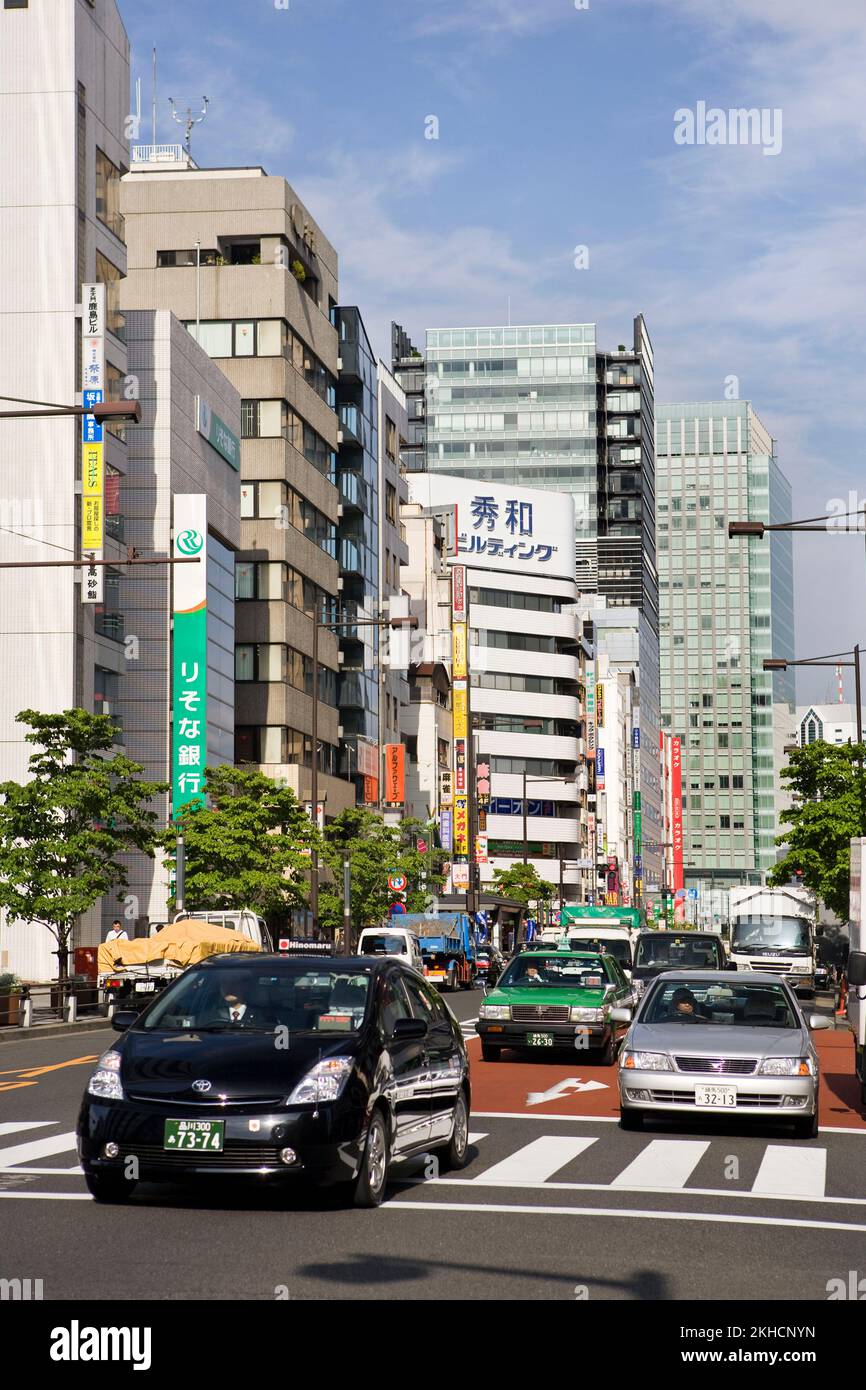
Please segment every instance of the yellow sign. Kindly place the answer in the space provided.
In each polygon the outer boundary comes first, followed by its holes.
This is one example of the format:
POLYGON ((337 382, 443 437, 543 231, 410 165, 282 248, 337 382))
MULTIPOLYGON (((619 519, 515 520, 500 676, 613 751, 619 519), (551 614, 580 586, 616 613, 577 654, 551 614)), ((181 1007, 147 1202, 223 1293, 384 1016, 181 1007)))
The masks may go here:
POLYGON ((84 442, 82 446, 82 549, 85 553, 101 550, 104 542, 104 509, 103 505, 104 475, 103 444, 99 442, 84 442))
POLYGON ((468 694, 465 682, 454 685, 452 697, 453 705, 453 734, 455 739, 468 738, 468 694))
POLYGON ((467 628, 465 623, 454 623, 453 628, 453 650, 452 655, 453 667, 452 676, 454 680, 467 680, 467 628))
POLYGON ((604 697, 605 689, 603 684, 599 683, 597 687, 596 696, 597 726, 600 729, 604 727, 604 697))
POLYGON ((100 550, 103 544, 103 501, 101 497, 83 497, 82 540, 82 551, 86 554, 90 552, 100 550))
POLYGON ((468 798, 464 796, 456 796, 454 802, 454 853, 459 854, 468 854, 469 839, 468 826, 468 798))

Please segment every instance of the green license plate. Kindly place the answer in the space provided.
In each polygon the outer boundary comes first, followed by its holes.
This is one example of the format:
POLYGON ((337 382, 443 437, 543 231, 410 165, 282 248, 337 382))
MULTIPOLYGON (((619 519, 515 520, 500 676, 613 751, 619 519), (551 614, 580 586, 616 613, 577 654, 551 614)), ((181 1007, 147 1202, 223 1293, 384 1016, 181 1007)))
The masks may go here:
POLYGON ((530 1046, 554 1046, 554 1035, 545 1033, 531 1033, 527 1035, 527 1044, 530 1046))
POLYGON ((224 1121, 186 1120, 165 1120, 163 1149, 193 1151, 222 1152, 224 1144, 224 1121))

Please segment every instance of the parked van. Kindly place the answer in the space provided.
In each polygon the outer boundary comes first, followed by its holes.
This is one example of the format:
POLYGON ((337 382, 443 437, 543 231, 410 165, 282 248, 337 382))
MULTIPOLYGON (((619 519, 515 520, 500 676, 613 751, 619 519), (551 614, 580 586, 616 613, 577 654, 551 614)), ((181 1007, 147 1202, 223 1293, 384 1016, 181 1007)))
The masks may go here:
POLYGON ((387 926, 363 929, 360 935, 357 948, 357 955, 387 956, 400 961, 423 974, 423 962, 418 935, 406 928, 394 926, 389 923, 387 926))

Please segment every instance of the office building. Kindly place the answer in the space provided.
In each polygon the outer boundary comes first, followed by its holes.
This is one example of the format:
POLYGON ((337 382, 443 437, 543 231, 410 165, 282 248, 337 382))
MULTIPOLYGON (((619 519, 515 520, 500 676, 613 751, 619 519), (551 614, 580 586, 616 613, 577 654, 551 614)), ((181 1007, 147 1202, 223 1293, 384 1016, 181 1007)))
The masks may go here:
MULTIPOLYGON (((241 498, 241 553, 237 567, 236 664, 236 758, 283 780, 305 801, 311 797, 313 621, 336 619, 339 600, 337 449, 339 429, 336 402, 340 344, 332 313, 338 301, 336 252, 290 185, 259 168, 199 169, 178 146, 174 151, 143 146, 134 150, 132 171, 123 181, 122 196, 129 249, 129 269, 123 295, 126 308, 171 309, 228 377, 242 399, 241 498)), ((324 627, 319 632, 318 750, 320 815, 330 819, 354 801, 354 787, 340 775, 338 687, 338 638, 324 627)))
MULTIPOLYGON (((857 742, 856 705, 849 703, 829 703, 810 705, 797 705, 794 719, 795 739, 801 748, 817 742, 838 745, 857 742)), ((861 726, 866 725, 866 708, 861 717, 861 726)))
POLYGON ((453 772, 453 720, 451 678, 452 648, 451 613, 451 583, 445 525, 440 517, 416 502, 408 501, 400 506, 401 528, 406 538, 407 558, 401 566, 401 590, 409 599, 409 612, 417 621, 417 629, 412 633, 408 685, 408 699, 400 707, 400 739, 406 747, 406 815, 424 821, 439 815, 442 810, 451 815, 453 772))
POLYGON ((748 401, 721 401, 656 407, 657 517, 661 603, 662 727, 682 740, 684 870, 686 884, 701 884, 708 880, 749 881, 769 870, 777 858, 778 792, 775 776, 780 706, 794 715, 793 672, 764 673, 761 662, 769 656, 793 658, 794 625, 791 539, 789 533, 773 533, 764 540, 727 538, 729 519, 781 522, 791 519, 790 486, 778 463, 774 442, 748 401))
MULTIPOLYGON (((478 852, 482 884, 493 882, 494 871, 525 859, 569 901, 586 901, 593 888, 588 841, 585 709, 586 654, 582 640, 573 567, 574 515, 570 496, 522 487, 484 483, 436 472, 409 475, 410 499, 428 510, 457 507, 457 547, 450 566, 465 566, 468 636, 469 732, 475 743, 474 752, 467 750, 465 767, 486 770, 487 826, 480 822, 478 852)), ((454 682, 462 681, 452 668, 455 752, 455 858, 461 853, 457 840, 460 757, 454 682)))
MULTIPOLYGON (((128 163, 129 43, 115 0, 30 0, 29 5, 0 7, 0 244, 3 250, 0 339, 4 394, 32 401, 76 405, 84 388, 110 398, 122 398, 127 366, 124 319, 118 308, 118 283, 127 268, 123 221, 119 206, 120 178, 128 163)), ((75 559, 85 546, 108 560, 123 558, 122 524, 127 447, 125 427, 93 431, 94 460, 87 535, 83 535, 82 466, 86 436, 81 419, 3 420, 0 434, 3 498, 0 504, 0 560, 23 567, 3 570, 4 601, 0 609, 0 778, 25 778, 31 749, 15 716, 26 707, 46 712, 100 707, 104 677, 124 679, 123 635, 110 611, 118 574, 108 568, 103 583, 84 587, 79 568, 26 568, 28 563, 75 559)), ((51 936, 23 922, 3 927, 4 966, 32 980, 57 973, 51 936)), ((96 939, 101 915, 96 907, 82 922, 82 940, 96 939)))

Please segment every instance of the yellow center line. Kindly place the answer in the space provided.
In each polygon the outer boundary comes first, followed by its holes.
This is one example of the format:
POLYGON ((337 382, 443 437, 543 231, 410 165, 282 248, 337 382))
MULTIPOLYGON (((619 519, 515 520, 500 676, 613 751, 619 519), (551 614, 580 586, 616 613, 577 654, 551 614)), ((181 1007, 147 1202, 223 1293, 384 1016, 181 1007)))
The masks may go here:
POLYGON ((34 1081, 19 1081, 21 1082, 0 1083, 0 1091, 4 1091, 29 1086, 37 1085, 38 1083, 34 1081))
POLYGON ((38 1076, 71 1066, 80 1065, 95 1062, 98 1058, 98 1054, 79 1057, 55 1064, 33 1068, 14 1069, 0 1072, 0 1076, 9 1076, 32 1077, 38 1076))

